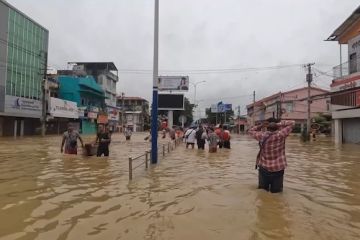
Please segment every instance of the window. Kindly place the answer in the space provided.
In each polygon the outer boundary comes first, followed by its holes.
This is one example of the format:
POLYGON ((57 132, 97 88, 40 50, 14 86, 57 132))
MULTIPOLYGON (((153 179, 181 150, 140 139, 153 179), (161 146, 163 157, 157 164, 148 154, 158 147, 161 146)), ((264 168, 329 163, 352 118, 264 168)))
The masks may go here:
POLYGON ((290 112, 289 113, 293 112, 293 103, 292 102, 290 103, 286 103, 286 112, 290 112))
POLYGON ((349 58, 349 72, 350 74, 353 73, 357 72, 357 55, 358 54, 354 53, 350 55, 349 58))

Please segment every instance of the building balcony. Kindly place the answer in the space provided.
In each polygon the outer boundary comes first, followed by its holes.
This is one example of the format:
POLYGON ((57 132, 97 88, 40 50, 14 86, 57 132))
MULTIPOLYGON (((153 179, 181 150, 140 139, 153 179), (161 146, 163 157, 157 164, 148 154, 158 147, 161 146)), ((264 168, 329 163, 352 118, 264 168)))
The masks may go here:
POLYGON ((333 79, 334 81, 343 79, 348 78, 354 76, 360 75, 360 64, 359 64, 355 61, 351 62, 346 62, 340 65, 333 67, 333 79))

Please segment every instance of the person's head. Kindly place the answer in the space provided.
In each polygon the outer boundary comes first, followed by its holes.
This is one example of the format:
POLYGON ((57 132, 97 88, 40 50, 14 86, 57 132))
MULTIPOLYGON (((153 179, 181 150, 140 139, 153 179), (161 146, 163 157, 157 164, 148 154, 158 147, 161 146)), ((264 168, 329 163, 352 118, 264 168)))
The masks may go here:
POLYGON ((272 132, 277 131, 279 129, 278 124, 279 121, 277 119, 273 118, 269 118, 266 120, 268 124, 267 125, 267 130, 271 131, 272 132))
POLYGON ((227 130, 229 128, 227 126, 223 126, 223 130, 227 130))
POLYGON ((72 132, 74 129, 74 128, 72 123, 68 123, 67 126, 68 132, 72 132))

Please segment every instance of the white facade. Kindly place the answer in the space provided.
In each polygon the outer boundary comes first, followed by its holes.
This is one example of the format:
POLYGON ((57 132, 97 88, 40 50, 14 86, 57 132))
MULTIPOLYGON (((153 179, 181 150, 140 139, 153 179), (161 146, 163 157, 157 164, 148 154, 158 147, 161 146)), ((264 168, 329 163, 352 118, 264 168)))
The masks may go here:
POLYGON ((116 86, 118 79, 117 81, 117 76, 111 73, 105 73, 98 76, 98 84, 101 85, 103 90, 104 90, 106 98, 105 101, 106 104, 113 107, 116 107, 116 86))

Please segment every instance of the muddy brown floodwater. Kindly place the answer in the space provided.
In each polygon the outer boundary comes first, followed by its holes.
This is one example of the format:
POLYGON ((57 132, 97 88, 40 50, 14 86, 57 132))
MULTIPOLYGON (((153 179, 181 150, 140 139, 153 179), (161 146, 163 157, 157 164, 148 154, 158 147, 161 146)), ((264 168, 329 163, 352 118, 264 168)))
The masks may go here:
POLYGON ((360 238, 360 145, 335 146, 329 139, 321 139, 314 143, 302 143, 295 137, 289 137, 287 144, 287 150, 289 166, 285 174, 285 191, 281 194, 272 194, 256 189, 257 174, 254 168, 254 160, 257 153, 257 143, 246 136, 235 136, 232 142, 232 150, 222 150, 215 154, 193 150, 186 150, 182 145, 164 158, 160 157, 160 163, 146 171, 142 166, 134 171, 134 178, 132 182, 128 182, 128 156, 135 156, 148 148, 149 144, 143 140, 144 135, 134 135, 132 142, 124 142, 123 136, 117 135, 111 147, 111 156, 107 158, 85 158, 81 156, 72 157, 61 155, 59 151, 59 137, 12 139, 0 139, 0 239, 42 239, 46 240, 59 239, 180 239, 255 239, 344 240, 360 238))

